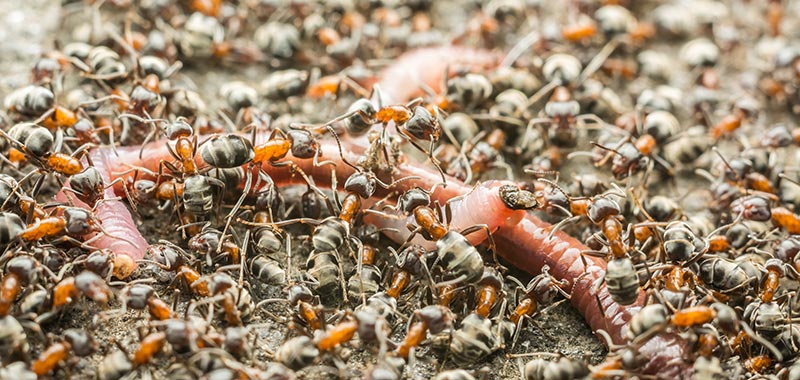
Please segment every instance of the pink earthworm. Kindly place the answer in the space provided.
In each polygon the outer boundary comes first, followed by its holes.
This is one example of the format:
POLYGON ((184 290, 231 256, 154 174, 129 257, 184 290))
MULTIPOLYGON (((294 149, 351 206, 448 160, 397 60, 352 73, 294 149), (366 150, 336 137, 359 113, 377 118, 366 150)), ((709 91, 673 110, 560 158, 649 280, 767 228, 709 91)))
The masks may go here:
MULTIPOLYGON (((593 331, 603 330, 607 332, 615 344, 622 344, 631 318, 639 311, 644 300, 644 293, 640 293, 638 301, 631 305, 623 306, 613 301, 606 287, 595 289, 595 283, 605 275, 606 262, 600 258, 588 256, 581 257, 581 252, 589 249, 576 239, 561 231, 550 235, 551 226, 529 213, 520 223, 510 228, 501 228, 495 236, 498 247, 498 254, 515 266, 532 274, 540 273, 544 265, 549 266, 551 274, 557 279, 570 281, 571 303, 583 316, 593 331)), ((686 376, 689 369, 683 357, 687 342, 672 334, 665 333, 654 337, 637 349, 649 362, 641 369, 642 373, 669 376, 686 376)))
MULTIPOLYGON (((554 278, 572 283, 571 302, 582 314, 593 330, 607 330, 614 343, 621 343, 631 317, 640 309, 642 299, 632 305, 622 306, 612 301, 605 285, 595 290, 594 283, 605 275, 605 262, 597 258, 585 257, 586 266, 580 253, 588 248, 577 240, 561 232, 550 235, 550 226, 529 212, 516 224, 493 220, 498 214, 484 205, 476 204, 470 206, 486 211, 482 223, 495 223, 499 228, 494 236, 498 246, 498 254, 516 266, 534 275, 540 273, 543 266, 548 265, 554 278), (599 298, 603 311, 598 305, 599 298)), ((420 49, 400 56, 394 64, 383 71, 380 82, 385 98, 403 102, 420 93, 420 82, 434 88, 441 81, 445 68, 458 65, 488 69, 500 63, 498 57, 489 51, 452 47, 420 49), (413 73, 425 73, 415 77, 413 73)), ((666 376, 684 376, 689 370, 689 365, 682 359, 688 343, 669 334, 660 334, 639 347, 639 352, 650 360, 643 370, 644 373, 655 373, 666 376)), ((110 179, 122 178, 127 179, 134 174, 117 175, 137 166, 156 171, 159 161, 171 159, 163 142, 117 149, 120 155, 105 172, 113 174, 110 179), (138 159, 140 148, 146 160, 138 159)), ((416 179, 402 182, 392 190, 401 192, 414 186, 429 188, 442 181, 439 174, 430 169, 402 163, 395 174, 402 176, 416 176, 416 179)), ((305 172, 321 187, 331 187, 331 173, 328 167, 312 165, 311 160, 288 159, 305 172)), ((443 203, 450 199, 467 193, 472 188, 452 178, 448 178, 447 187, 437 187, 431 198, 443 203)), ((353 169, 343 163, 337 153, 339 148, 331 142, 321 142, 321 149, 327 157, 337 163, 336 172, 337 182, 342 183, 353 173, 353 169)), ((302 178, 293 173, 286 167, 275 167, 267 164, 263 168, 279 186, 304 183, 302 178)), ((343 139, 343 156, 353 163, 366 148, 364 139, 343 139)), ((463 214, 472 207, 465 207, 454 211, 453 220, 466 218, 463 214)), ((378 227, 390 226, 393 222, 386 218, 377 219, 378 227)), ((110 149, 98 147, 93 154, 108 155, 110 149)))
MULTIPOLYGON (((594 331, 601 329, 607 331, 615 343, 622 343, 628 322, 641 307, 643 296, 634 305, 622 306, 613 301, 604 285, 595 291, 594 283, 605 275, 606 262, 599 258, 585 256, 583 260, 580 253, 588 249, 584 244, 562 232, 550 233, 551 226, 530 213, 508 210, 489 190, 509 181, 494 181, 472 188, 453 178, 447 178, 447 187, 436 186, 430 198, 443 204, 449 200, 473 192, 467 199, 452 202, 452 217, 458 229, 479 223, 488 225, 497 244, 497 253, 517 267, 533 274, 539 274, 544 265, 549 265, 551 274, 558 280, 567 280, 571 285, 571 302, 581 313, 594 331), (598 306, 597 298, 603 306, 603 310, 598 306)), ((164 142, 155 142, 142 147, 125 147, 117 149, 120 155, 106 170, 113 175, 112 180, 122 178, 126 180, 133 175, 129 169, 134 166, 156 172, 160 160, 172 160, 164 142), (139 159, 139 149, 143 149, 143 159, 139 159)), ((644 369, 648 373, 680 373, 687 369, 684 361, 675 358, 681 358, 685 342, 662 333, 639 348, 640 353, 649 358, 649 365, 644 369)), ((417 186, 427 189, 441 182, 440 174, 431 169, 404 163, 396 166, 395 177, 413 177, 399 183, 390 191, 401 192, 417 186)), ((328 166, 315 166, 312 159, 288 158, 293 164, 314 179, 317 186, 329 188, 331 184, 331 172, 328 166)), ((324 159, 337 163, 335 173, 339 184, 343 183, 355 170, 342 162, 337 144, 329 140, 320 142, 320 149, 324 159)), ((289 166, 276 166, 266 163, 261 168, 279 186, 306 183, 302 177, 292 172, 289 166)), ((406 219, 391 218, 376 216, 368 219, 379 228, 393 228, 405 232, 406 219)), ((366 148, 354 141, 343 141, 342 156, 353 163, 366 148)), ((388 236, 399 243, 405 242, 408 232, 388 236)), ((486 234, 474 233, 472 243, 479 244, 485 239, 486 234)), ((124 181, 117 181, 117 194, 124 195, 119 187, 124 181)), ((376 192, 377 197, 385 196, 388 190, 376 192)), ((199 167, 203 165, 198 155, 196 160, 199 167)))
MULTIPOLYGON (((129 276, 137 266, 136 261, 143 258, 146 250, 149 245, 138 229, 127 207, 116 195, 113 188, 109 187, 104 190, 103 199, 97 203, 93 211, 95 218, 100 221, 105 232, 101 236, 93 237, 91 245, 100 249, 108 249, 116 255, 114 273, 119 278, 124 278, 129 276)), ((109 156, 114 153, 109 149, 102 148, 92 150, 90 154, 93 165, 102 176, 104 183, 109 184, 113 175, 109 170, 112 166, 111 160, 115 159, 109 156)), ((93 208, 69 194, 63 188, 56 196, 56 200, 61 201, 70 200, 75 206, 87 209, 93 208)), ((65 183, 65 188, 69 187, 69 183, 65 183)))

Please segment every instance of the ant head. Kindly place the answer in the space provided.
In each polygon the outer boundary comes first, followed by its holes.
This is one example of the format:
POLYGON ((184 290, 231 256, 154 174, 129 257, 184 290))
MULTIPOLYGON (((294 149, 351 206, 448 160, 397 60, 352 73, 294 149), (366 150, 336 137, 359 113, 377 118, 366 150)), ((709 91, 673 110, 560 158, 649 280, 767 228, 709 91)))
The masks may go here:
POLYGON ((296 304, 300 301, 309 302, 313 300, 314 296, 310 289, 306 285, 302 284, 293 284, 288 288, 287 293, 288 293, 287 298, 292 305, 296 304))
POLYGON ((27 255, 20 255, 22 256, 17 256, 8 261, 5 269, 7 273, 16 275, 24 284, 29 284, 36 281, 37 267, 38 263, 34 257, 27 255))
POLYGON ((156 264, 165 270, 175 270, 179 267, 185 264, 186 260, 185 258, 186 254, 181 248, 169 242, 162 241, 163 244, 155 244, 150 246, 147 250, 148 254, 156 264))
POLYGON ((376 187, 376 179, 372 173, 359 171, 352 174, 346 181, 344 185, 345 191, 355 193, 360 197, 365 199, 370 197, 374 194, 376 187))
POLYGON ((540 204, 533 193, 529 191, 521 189, 519 187, 512 185, 503 185, 499 190, 501 198, 507 207, 514 210, 529 210, 534 209, 540 206, 540 204))
POLYGON ((189 137, 194 133, 193 128, 187 121, 183 116, 177 118, 174 122, 166 123, 164 124, 163 129, 168 139, 172 140, 177 139, 181 137, 189 137))
POLYGON ((761 222, 769 221, 771 218, 771 207, 768 200, 763 197, 755 195, 741 197, 734 200, 731 205, 731 211, 736 214, 745 219, 761 222))
POLYGON ((418 188, 410 189, 401 195, 398 201, 398 208, 405 213, 410 214, 418 207, 422 207, 430 205, 431 200, 430 198, 430 194, 421 188, 417 187, 418 188))
POLYGON ((437 119, 432 113, 422 106, 416 106, 410 119, 406 122, 404 127, 410 136, 420 140, 430 140, 437 141, 442 133, 441 128, 437 119))
POLYGON ((606 219, 620 214, 621 210, 619 203, 606 196, 601 196, 594 199, 595 200, 588 205, 588 214, 589 218, 592 222, 597 223, 606 219))
POLYGON ((69 234, 78 235, 84 235, 92 232, 92 224, 95 223, 94 218, 88 210, 76 207, 64 207, 64 216, 66 223, 66 230, 69 234))

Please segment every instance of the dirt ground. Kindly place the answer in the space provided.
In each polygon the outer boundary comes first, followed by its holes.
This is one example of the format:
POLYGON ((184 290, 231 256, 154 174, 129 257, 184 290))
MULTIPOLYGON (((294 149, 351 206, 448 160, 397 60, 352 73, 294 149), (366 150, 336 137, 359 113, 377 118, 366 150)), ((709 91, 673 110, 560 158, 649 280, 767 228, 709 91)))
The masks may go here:
MULTIPOLYGON (((0 0, 0 98, 12 90, 27 83, 31 64, 40 54, 53 46, 54 37, 59 31, 59 2, 50 0, 26 0, 23 8, 17 0, 0 0)), ((543 352, 559 352, 572 357, 588 359, 593 364, 603 359, 606 351, 577 312, 565 301, 537 317, 537 326, 529 326, 524 329, 514 350, 506 350, 510 354, 519 354, 543 352)), ((113 348, 112 340, 129 349, 138 341, 136 330, 146 322, 146 316, 132 312, 93 324, 92 319, 96 317, 93 306, 79 304, 55 322, 46 326, 46 332, 57 334, 68 328, 83 327, 94 324, 93 333, 103 347, 113 348)), ((256 338, 254 360, 269 360, 268 352, 274 351, 283 339, 285 326, 276 322, 264 312, 257 312, 250 322, 256 338)), ((182 71, 196 82, 199 88, 216 92, 220 84, 233 78, 257 83, 264 71, 255 67, 235 72, 209 72, 195 68, 182 71)), ((494 379, 520 379, 519 365, 526 359, 509 358, 502 354, 495 354, 487 361, 472 368, 494 379)), ((161 239, 175 239, 175 235, 164 235, 162 222, 153 210, 144 210, 140 229, 151 244, 161 239)), ((72 370, 71 379, 93 379, 99 363, 108 352, 101 350, 92 356, 77 363, 72 370)), ((369 350, 355 349, 347 364, 345 376, 349 378, 360 378, 360 370, 375 360, 369 350)), ((420 355, 413 372, 413 379, 429 379, 442 368, 455 368, 455 364, 427 361, 425 355, 420 355)), ((134 373, 133 377, 166 378, 165 367, 153 372, 134 373)), ((311 368, 303 371, 308 378, 324 377, 320 368, 311 368)), ((261 296, 280 297, 278 288, 273 287, 261 296)), ((285 316, 279 308, 272 308, 273 313, 285 316)), ((453 10, 446 4, 441 6, 442 11, 453 10)), ((304 262, 305 258, 298 256, 294 262, 304 262)), ((519 278, 526 282, 525 274, 518 273, 519 278)), ((161 367, 157 364, 148 367, 155 369, 161 367)), ((35 347, 37 353, 42 347, 35 347)), ((167 294, 164 299, 172 299, 167 294)))

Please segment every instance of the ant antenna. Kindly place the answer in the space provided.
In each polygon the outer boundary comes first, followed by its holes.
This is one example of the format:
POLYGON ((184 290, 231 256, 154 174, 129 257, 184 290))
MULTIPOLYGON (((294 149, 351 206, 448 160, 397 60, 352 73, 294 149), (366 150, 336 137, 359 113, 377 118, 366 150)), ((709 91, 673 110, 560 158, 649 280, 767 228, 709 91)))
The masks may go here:
POLYGON ((541 178, 547 176, 554 176, 557 178, 560 173, 558 170, 545 170, 529 168, 525 168, 524 171, 525 173, 530 174, 537 178, 541 178))
POLYGON ((331 133, 335 139, 338 147, 339 149, 340 157, 344 163, 351 167, 358 172, 362 172, 361 168, 358 167, 349 162, 344 156, 343 153, 342 145, 337 133, 335 131, 330 125, 326 125, 326 127, 331 133))
POLYGON ((388 184, 385 183, 375 176, 376 177, 373 177, 378 184, 386 189, 389 189, 396 186, 400 183, 410 180, 421 179, 421 177, 412 175, 411 176, 407 176, 394 181, 388 184))
POLYGON ((600 144, 596 142, 591 142, 591 144, 601 149, 609 151, 609 154, 608 154, 595 164, 595 167, 601 167, 606 164, 611 157, 611 153, 614 153, 618 155, 623 156, 617 149, 625 143, 625 139, 615 148, 610 148, 600 144))
POLYGON ((560 186, 554 182, 548 179, 544 178, 536 178, 535 181, 537 181, 545 183, 550 185, 557 190, 563 194, 563 195, 569 199, 572 199, 571 195, 570 195, 560 186))
POLYGON ((716 146, 715 145, 712 149, 720 158, 728 169, 736 176, 737 180, 737 181, 741 181, 742 179, 737 171, 733 168, 729 162, 722 154, 716 146))

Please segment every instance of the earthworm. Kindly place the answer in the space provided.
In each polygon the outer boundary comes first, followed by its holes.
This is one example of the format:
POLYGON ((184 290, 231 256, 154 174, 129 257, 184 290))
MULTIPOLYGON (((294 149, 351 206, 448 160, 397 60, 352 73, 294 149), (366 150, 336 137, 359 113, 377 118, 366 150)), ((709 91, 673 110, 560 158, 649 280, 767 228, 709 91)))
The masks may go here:
MULTIPOLYGON (((548 265, 554 278, 572 283, 571 303, 582 313, 593 330, 606 329, 615 343, 623 342, 623 335, 630 319, 640 308, 642 299, 634 305, 622 306, 612 301, 605 286, 595 292, 593 283, 605 275, 605 262, 598 258, 586 257, 586 267, 579 252, 589 250, 582 243, 560 231, 551 236, 549 225, 528 212, 518 224, 500 227, 494 236, 498 246, 498 253, 513 264, 534 275, 540 273, 543 265, 548 265), (605 313, 598 308, 595 293, 603 306, 605 313)), ((446 67, 460 63, 468 66, 489 67, 497 64, 496 56, 487 51, 448 47, 424 49, 405 54, 382 73, 381 88, 390 91, 385 98, 404 101, 418 94, 419 87, 412 84, 424 82, 433 87, 443 74, 446 67), (427 73, 420 77, 411 77, 415 73, 427 73), (454 60, 454 54, 463 60, 454 60)), ((686 343, 669 334, 660 334, 638 348, 641 353, 650 360, 642 372, 669 376, 686 374, 690 367, 683 359, 686 343)), ((142 146, 118 148, 119 156, 103 172, 112 174, 111 180, 119 178, 118 174, 136 166, 155 171, 160 160, 171 160, 163 141, 142 146)), ((412 165, 400 164, 396 173, 402 177, 415 176, 414 180, 403 181, 393 190, 401 192, 414 186, 428 188, 441 182, 441 177, 432 170, 412 165)), ((311 160, 289 159, 307 174, 321 187, 331 187, 331 171, 327 166, 314 166, 311 160)), ((335 174, 339 183, 343 183, 354 171, 338 157, 338 147, 330 141, 320 143, 322 152, 337 164, 335 174)), ((448 178, 447 187, 437 187, 431 198, 442 203, 454 197, 467 193, 472 188, 452 178, 448 178)), ((279 186, 304 182, 301 177, 293 174, 288 167, 275 167, 265 163, 263 168, 279 186)), ((365 139, 344 139, 342 155, 352 162, 356 162, 359 154, 366 149, 365 139)), ((490 220, 495 214, 487 206, 484 224, 494 223, 499 226, 506 223, 490 220)), ((93 154, 105 157, 111 154, 109 148, 97 148, 93 154)), ((454 211, 453 220, 459 220, 468 207, 454 211)), ((378 227, 389 226, 389 219, 378 219, 378 227)), ((483 209, 483 205, 473 205, 477 209, 483 209)))
MULTIPOLYGON (((93 211, 95 218, 100 221, 106 233, 92 239, 92 246, 102 249, 107 249, 115 253, 116 257, 114 265, 115 277, 122 278, 128 277, 137 266, 136 261, 143 258, 148 244, 137 228, 136 224, 126 206, 116 195, 111 187, 104 189, 103 200, 98 202, 93 211)), ((102 176, 104 183, 109 184, 112 177, 111 166, 110 149, 100 148, 92 150, 90 154, 94 166, 102 176)), ((93 209, 89 205, 69 195, 64 189, 70 186, 67 182, 56 196, 56 200, 61 201, 71 200, 74 205, 89 210, 93 209)))
MULTIPOLYGON (((453 217, 459 228, 476 223, 488 224, 492 230, 497 229, 493 236, 497 244, 498 254, 516 266, 532 274, 541 273, 542 266, 549 265, 551 274, 558 280, 566 280, 573 284, 571 302, 582 314, 593 330, 607 330, 615 343, 622 343, 627 323, 640 308, 642 299, 634 305, 622 306, 612 300, 605 286, 595 292, 594 282, 605 275, 605 261, 599 258, 586 256, 587 268, 579 253, 589 248, 560 230, 550 236, 550 225, 531 214, 520 211, 496 211, 508 209, 487 195, 486 190, 503 183, 496 180, 493 184, 478 186, 469 201, 461 203, 454 202, 453 217), (603 305, 604 313, 597 306, 595 293, 603 305), (474 204, 479 198, 488 204, 474 204)), ((639 349, 642 354, 650 359, 645 371, 649 373, 679 373, 686 369, 686 363, 679 359, 684 346, 672 336, 662 334, 650 340, 639 349)), ((137 166, 156 172, 160 160, 172 160, 163 142, 155 142, 142 147, 129 147, 117 148, 120 155, 107 170, 115 176, 137 166), (143 159, 139 159, 139 149, 143 149, 143 159)), ((442 181, 440 175, 432 170, 415 165, 398 164, 395 172, 396 178, 409 177, 413 178, 399 183, 391 189, 399 193, 416 186, 428 189, 442 181)), ((339 147, 333 141, 320 141, 320 148, 324 158, 335 162, 337 182, 342 184, 355 170, 346 165, 339 156, 339 147)), ((293 164, 314 179, 317 187, 331 187, 331 172, 328 166, 314 166, 311 159, 290 159, 293 164)), ((469 193, 473 188, 453 178, 448 178, 446 187, 437 186, 430 198, 443 204, 451 198, 469 193)), ((302 177, 292 173, 288 166, 276 166, 266 163, 262 168, 278 186, 305 183, 302 177)), ((353 163, 365 148, 354 141, 343 141, 342 156, 353 163)), ((376 217, 369 220, 381 228, 395 228, 404 232, 406 220, 376 217)), ((408 235, 399 234, 389 237, 402 244, 408 235)), ((485 234, 474 233, 475 244, 480 243, 485 238, 485 234)), ((385 195, 387 190, 375 193, 378 197, 385 195)), ((122 177, 134 175, 129 172, 122 177)), ((197 156, 198 165, 203 165, 197 156)))

